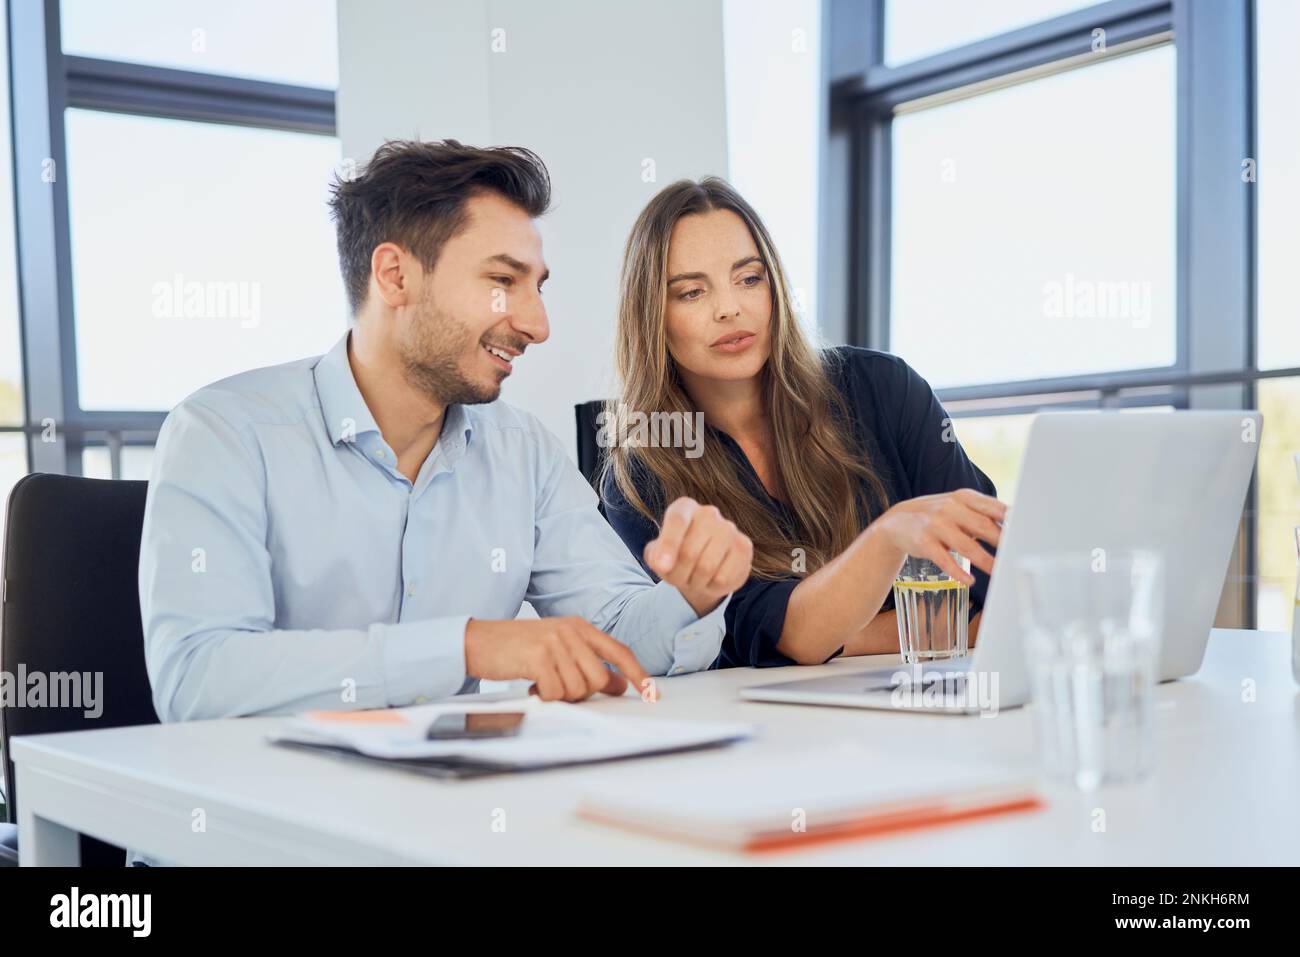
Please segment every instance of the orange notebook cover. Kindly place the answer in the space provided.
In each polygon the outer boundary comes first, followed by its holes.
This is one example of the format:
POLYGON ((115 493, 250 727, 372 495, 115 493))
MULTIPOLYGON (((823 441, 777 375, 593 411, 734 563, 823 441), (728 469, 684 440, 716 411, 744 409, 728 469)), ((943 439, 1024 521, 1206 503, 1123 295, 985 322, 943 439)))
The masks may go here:
POLYGON ((578 817, 633 831, 709 847, 754 853, 799 849, 826 842, 888 836, 926 828, 956 825, 1045 807, 1032 779, 1022 773, 913 755, 895 755, 846 745, 784 755, 741 748, 726 761, 693 770, 683 764, 673 773, 613 782, 588 793, 579 804, 578 817))

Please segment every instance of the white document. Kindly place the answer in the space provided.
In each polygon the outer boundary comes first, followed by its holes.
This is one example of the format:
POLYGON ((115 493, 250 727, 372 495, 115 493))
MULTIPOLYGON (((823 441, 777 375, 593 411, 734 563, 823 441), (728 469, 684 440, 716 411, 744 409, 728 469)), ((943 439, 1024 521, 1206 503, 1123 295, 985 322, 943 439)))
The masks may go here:
POLYGON ((541 701, 533 697, 487 702, 449 702, 370 712, 310 712, 287 719, 283 727, 270 735, 270 740, 335 745, 375 758, 405 760, 445 758, 520 769, 563 763, 584 762, 700 747, 742 739, 752 734, 753 726, 744 723, 682 721, 650 717, 625 717, 608 715, 574 704, 541 701), (427 740, 426 730, 441 713, 519 711, 526 715, 518 735, 476 740, 427 740))

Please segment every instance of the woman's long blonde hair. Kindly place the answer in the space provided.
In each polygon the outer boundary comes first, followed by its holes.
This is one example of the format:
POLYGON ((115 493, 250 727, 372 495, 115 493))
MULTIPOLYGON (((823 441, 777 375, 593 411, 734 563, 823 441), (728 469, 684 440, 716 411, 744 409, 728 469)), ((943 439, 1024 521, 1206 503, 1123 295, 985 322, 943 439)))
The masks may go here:
POLYGON ((620 410, 691 415, 696 411, 668 348, 665 324, 668 249, 673 228, 683 216, 730 209, 746 223, 769 275, 773 301, 770 357, 762 373, 765 399, 773 431, 776 468, 797 527, 786 531, 772 512, 745 485, 719 439, 706 428, 701 456, 689 459, 680 449, 614 442, 604 465, 631 506, 658 526, 666 504, 683 495, 716 507, 754 541, 753 574, 766 580, 809 574, 847 548, 873 515, 888 505, 887 491, 856 441, 844 406, 817 352, 804 334, 793 309, 785 272, 765 226, 750 205, 724 180, 710 176, 698 182, 679 180, 657 194, 638 217, 626 245, 621 276, 616 355, 622 395, 606 408, 606 422, 618 421, 620 410), (653 491, 648 502, 638 492, 636 479, 650 477, 653 491))

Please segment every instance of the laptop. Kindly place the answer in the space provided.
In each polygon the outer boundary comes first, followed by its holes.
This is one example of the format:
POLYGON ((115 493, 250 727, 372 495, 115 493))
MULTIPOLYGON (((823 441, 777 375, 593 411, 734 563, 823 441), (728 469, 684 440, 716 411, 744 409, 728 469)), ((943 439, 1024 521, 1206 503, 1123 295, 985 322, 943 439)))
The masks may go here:
POLYGON ((1030 699, 1030 678, 1021 641, 1019 578, 1014 569, 1021 556, 1077 550, 1088 556, 1100 547, 1110 554, 1139 549, 1159 552, 1164 558, 1165 590, 1158 679, 1167 681, 1195 673, 1201 665, 1231 556, 1262 430, 1262 416, 1256 411, 1178 411, 1170 413, 1064 412, 1040 414, 1032 424, 1015 502, 1004 525, 974 650, 962 658, 914 666, 899 664, 883 668, 753 686, 739 691, 745 700, 962 714, 985 714, 1025 704, 1030 699))

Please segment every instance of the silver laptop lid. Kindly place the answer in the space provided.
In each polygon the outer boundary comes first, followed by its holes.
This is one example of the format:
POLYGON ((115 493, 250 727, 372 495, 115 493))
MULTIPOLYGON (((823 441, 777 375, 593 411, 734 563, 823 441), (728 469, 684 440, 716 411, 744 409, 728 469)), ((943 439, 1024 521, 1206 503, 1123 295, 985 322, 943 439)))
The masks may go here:
POLYGON ((1008 705, 1029 700, 1029 682, 1021 640, 1019 581, 1013 567, 1020 556, 1076 550, 1091 556, 1146 548, 1164 556, 1166 589, 1159 672, 1161 681, 1187 675, 1199 669, 1224 583, 1262 431, 1262 415, 1253 411, 1179 411, 1166 413, 1070 412, 1040 414, 1032 425, 1015 500, 1005 525, 971 666, 976 671, 999 671, 1000 697, 1008 705))

